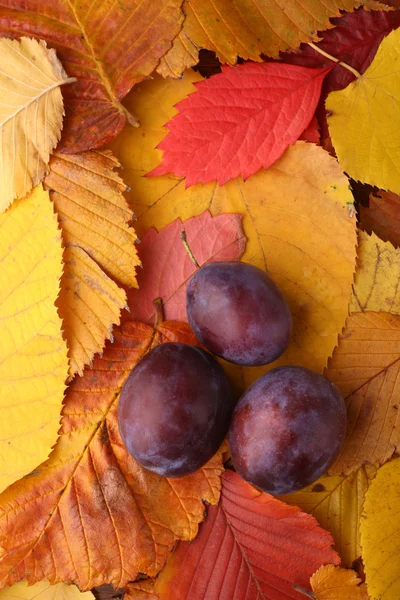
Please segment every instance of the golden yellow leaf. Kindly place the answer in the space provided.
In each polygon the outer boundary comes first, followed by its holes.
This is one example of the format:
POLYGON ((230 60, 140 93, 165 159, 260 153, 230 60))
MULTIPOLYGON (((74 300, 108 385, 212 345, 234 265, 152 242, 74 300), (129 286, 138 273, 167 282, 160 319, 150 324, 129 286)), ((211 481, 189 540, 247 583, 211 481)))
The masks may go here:
POLYGON ((126 306, 126 292, 110 279, 83 249, 76 246, 68 246, 64 252, 64 270, 61 282, 61 290, 56 303, 63 321, 63 325, 68 345, 68 356, 70 360, 69 374, 70 378, 76 373, 82 376, 84 366, 91 363, 95 353, 102 351, 105 340, 112 338, 112 325, 120 323, 120 310, 126 306))
POLYGON ((335 542, 335 548, 341 557, 343 566, 351 567, 353 562, 362 555, 359 536, 359 522, 363 507, 365 493, 376 472, 376 468, 371 465, 367 465, 360 468, 354 473, 348 476, 338 476, 322 477, 311 485, 297 492, 291 494, 280 496, 280 499, 287 503, 300 507, 304 511, 313 515, 322 527, 331 533, 335 542))
POLYGON ((55 51, 47 49, 45 42, 24 37, 19 41, 2 38, 0 42, 0 149, 0 212, 5 211, 14 199, 23 197, 38 183, 42 180, 52 151, 60 138, 64 111, 60 86, 70 81, 56 55, 55 51))
POLYGON ((45 179, 57 212, 64 242, 64 271, 58 305, 63 321, 64 334, 69 347, 70 377, 77 373, 82 374, 84 365, 90 363, 95 353, 102 350, 105 340, 111 338, 112 326, 120 322, 120 311, 126 304, 126 293, 108 275, 130 287, 137 287, 136 271, 139 261, 135 245, 137 238, 135 231, 129 224, 133 216, 123 196, 126 186, 115 171, 119 164, 109 151, 96 151, 75 155, 55 154, 50 161, 50 170, 45 179))
POLYGON ((357 78, 344 89, 330 93, 326 101, 326 108, 329 112, 328 121, 331 138, 342 169, 355 179, 396 193, 400 192, 400 147, 398 143, 398 131, 400 104, 400 72, 398 67, 400 60, 400 29, 396 29, 387 35, 381 43, 373 61, 364 74, 357 78))
POLYGON ((1 274, 0 299, 0 433, 0 490, 4 489, 13 482, 29 472, 47 458, 57 438, 61 408, 68 369, 67 350, 61 334, 61 322, 54 304, 59 292, 59 282, 62 271, 62 255, 61 238, 53 208, 47 193, 38 185, 28 197, 17 201, 0 217, 0 252, 1 274))
POLYGON ((363 516, 361 523, 361 544, 363 552, 363 558, 369 594, 372 600, 398 600, 400 596, 400 526, 398 516, 400 512, 400 459, 396 458, 380 468, 366 495, 363 516))
POLYGON ((181 31, 175 39, 172 47, 161 60, 157 70, 160 75, 164 77, 179 78, 183 74, 185 70, 195 65, 199 61, 198 53, 198 49, 188 37, 184 31, 181 31))
POLYGON ((64 583, 59 583, 52 586, 48 581, 43 580, 33 585, 29 586, 25 579, 10 587, 6 587, 0 590, 0 600, 96 600, 92 592, 82 592, 74 585, 68 585, 64 583))
POLYGON ((375 234, 370 235, 360 230, 359 237, 357 268, 355 275, 353 295, 350 306, 351 312, 367 311, 378 311, 389 312, 393 314, 400 314, 400 290, 398 284, 400 276, 400 249, 395 249, 391 243, 383 241, 375 234))
MULTIPOLYGON (((142 124, 141 130, 126 129, 113 145, 114 151, 124 167, 124 174, 132 190, 127 196, 138 218, 136 226, 139 235, 152 226, 160 229, 179 216, 183 221, 208 209, 213 216, 224 213, 244 214, 243 224, 247 242, 243 260, 269 270, 289 301, 294 319, 294 334, 291 346, 281 362, 300 364, 322 371, 334 347, 347 315, 355 262, 355 219, 350 217, 346 206, 353 204, 347 180, 335 160, 319 147, 301 141, 291 148, 267 171, 261 170, 244 182, 239 177, 220 187, 215 183, 193 186, 186 190, 184 181, 168 176, 148 178, 142 176, 158 164, 160 152, 153 149, 163 136, 162 125, 174 111, 173 105, 193 88, 192 83, 197 77, 190 73, 182 81, 172 82, 158 78, 140 85, 127 101, 127 108, 134 109, 142 124)), ((246 383, 258 377, 265 369, 242 369, 230 367, 231 372, 236 371, 238 383, 242 377, 246 383)))
POLYGON ((368 600, 368 596, 364 585, 359 585, 361 581, 355 571, 338 567, 331 564, 323 566, 310 578, 310 582, 315 600, 368 600))
MULTIPOLYGON (((318 32, 333 27, 330 18, 340 15, 342 10, 351 11, 363 4, 369 7, 383 9, 380 4, 371 0, 362 3, 357 0, 329 0, 325 2, 318 0, 310 0, 300 3, 296 0, 287 0, 284 6, 270 0, 194 0, 185 0, 183 7, 185 18, 182 33, 191 44, 190 55, 196 47, 215 51, 218 58, 223 63, 236 64, 237 56, 261 62, 260 53, 277 58, 280 51, 293 50, 299 47, 301 43, 319 40, 318 32)), ((182 49, 175 43, 169 55, 172 60, 182 56, 182 49)), ((172 76, 163 71, 163 75, 172 76)))
POLYGON ((366 462, 373 464, 385 462, 400 445, 400 422, 399 411, 400 377, 400 316, 383 313, 366 312, 353 314, 347 319, 345 331, 339 337, 339 342, 324 374, 339 387, 346 401, 348 422, 346 438, 338 457, 329 469, 330 473, 350 473, 366 462))

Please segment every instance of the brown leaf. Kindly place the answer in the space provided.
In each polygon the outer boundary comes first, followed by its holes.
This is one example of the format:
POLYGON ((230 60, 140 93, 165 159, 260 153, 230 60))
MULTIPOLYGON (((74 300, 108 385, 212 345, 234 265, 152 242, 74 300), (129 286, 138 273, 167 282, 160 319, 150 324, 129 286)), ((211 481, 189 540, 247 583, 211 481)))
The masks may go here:
POLYGON ((63 411, 60 437, 50 458, 28 476, 8 488, 0 497, 0 585, 10 585, 25 577, 30 584, 45 578, 54 583, 61 581, 75 582, 82 590, 105 583, 120 587, 135 579, 139 571, 153 576, 162 568, 171 547, 177 539, 193 539, 204 516, 203 499, 211 503, 218 502, 222 467, 220 454, 216 454, 202 469, 187 477, 174 479, 163 478, 142 468, 127 452, 119 436, 117 420, 117 408, 119 393, 128 374, 139 359, 153 347, 168 340, 194 344, 196 340, 187 325, 175 322, 165 323, 156 330, 142 323, 130 322, 115 333, 115 342, 107 345, 102 358, 96 358, 92 369, 86 369, 83 377, 75 380, 68 389, 63 411))
POLYGON ((369 208, 361 205, 359 209, 360 227, 369 234, 373 232, 379 236, 385 242, 391 242, 394 247, 400 247, 400 196, 390 191, 379 190, 376 194, 371 193, 369 197, 369 208))

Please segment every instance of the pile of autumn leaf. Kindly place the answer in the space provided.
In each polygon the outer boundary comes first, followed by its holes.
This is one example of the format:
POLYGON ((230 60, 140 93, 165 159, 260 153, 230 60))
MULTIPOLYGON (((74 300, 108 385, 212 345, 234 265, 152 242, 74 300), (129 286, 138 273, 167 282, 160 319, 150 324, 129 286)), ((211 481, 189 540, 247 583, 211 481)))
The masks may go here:
MULTIPOLYGON (((0 574, 0 599, 91 595, 90 590, 107 582, 123 589, 130 600, 348 599, 397 600, 400 596, 400 458, 395 458, 400 438, 400 82, 400 13, 369 0, 363 9, 357 0, 286 0, 284 9, 268 0, 135 0, 90 2, 1 0, 0 5, 0 574), (256 490, 223 465, 230 458, 227 445, 193 476, 168 480, 145 470, 128 455, 119 436, 116 416, 119 393, 130 370, 148 350, 167 341, 197 343, 185 320, 185 285, 195 269, 179 240, 182 226, 197 261, 242 260, 269 270, 289 301, 295 330, 289 350, 275 364, 299 364, 323 373, 340 387, 348 408, 348 431, 343 450, 325 477, 308 488, 278 499, 256 490), (207 80, 190 68, 199 63, 199 48, 213 50, 224 70, 207 80), (359 202, 357 219, 352 191, 362 181, 370 200, 359 202), (159 322, 153 300, 162 298, 165 320, 159 322)), ((246 368, 224 364, 238 395, 267 368, 246 368)))

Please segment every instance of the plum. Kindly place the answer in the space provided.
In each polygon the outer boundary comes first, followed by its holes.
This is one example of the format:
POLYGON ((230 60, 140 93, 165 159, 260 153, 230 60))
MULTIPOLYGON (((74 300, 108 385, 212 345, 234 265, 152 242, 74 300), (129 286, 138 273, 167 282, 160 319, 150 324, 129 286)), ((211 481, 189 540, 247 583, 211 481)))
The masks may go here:
POLYGON ((199 341, 209 350, 228 361, 241 365, 254 366, 267 364, 278 358, 285 350, 290 340, 292 329, 292 320, 290 310, 279 288, 269 275, 257 267, 247 263, 226 261, 208 263, 197 271, 191 278, 187 286, 186 306, 189 323, 199 341))
POLYGON ((229 431, 229 442, 233 464, 237 472, 247 481, 272 494, 283 494, 293 492, 306 486, 321 476, 338 454, 345 438, 346 428, 346 406, 339 389, 324 377, 309 369, 297 366, 284 366, 272 370, 255 381, 240 399, 234 411, 229 431))
POLYGON ((190 474, 206 463, 218 449, 227 432, 233 408, 229 383, 223 369, 210 354, 197 347, 179 343, 165 343, 153 349, 141 359, 128 376, 120 397, 118 411, 119 430, 123 441, 130 454, 144 467, 158 474, 169 477, 178 477, 190 474))

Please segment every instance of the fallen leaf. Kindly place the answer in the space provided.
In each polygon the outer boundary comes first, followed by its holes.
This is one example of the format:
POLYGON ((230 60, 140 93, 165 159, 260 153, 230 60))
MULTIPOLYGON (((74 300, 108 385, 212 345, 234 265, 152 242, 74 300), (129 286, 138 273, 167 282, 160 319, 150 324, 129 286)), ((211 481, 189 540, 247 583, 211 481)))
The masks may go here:
MULTIPOLYGON (((237 56, 255 61, 260 61, 260 54, 278 58, 280 52, 298 48, 302 42, 319 41, 318 32, 333 27, 330 18, 340 16, 340 11, 351 11, 362 4, 354 0, 330 0, 326 2, 308 0, 300 4, 292 0, 285 3, 285 11, 280 5, 267 0, 258 0, 257 4, 251 0, 185 0, 183 7, 185 19, 182 31, 194 47, 214 50, 222 63, 236 64, 237 56)), ((183 51, 175 42, 172 49, 167 55, 170 62, 178 59, 183 51)), ((372 8, 379 8, 379 2, 367 1, 362 3, 372 8)))
POLYGON ((179 234, 184 229, 191 250, 200 266, 210 261, 239 260, 244 250, 246 242, 241 226, 241 215, 229 214, 212 217, 207 210, 197 217, 193 217, 182 223, 179 218, 158 232, 153 228, 149 229, 142 238, 139 248, 139 255, 142 260, 143 268, 138 275, 139 288, 127 292, 130 312, 127 318, 147 322, 154 323, 156 312, 153 301, 160 296, 162 300, 165 319, 187 321, 186 306, 186 285, 196 269, 185 249, 179 234))
POLYGON ((154 593, 154 579, 147 579, 132 583, 127 585, 124 600, 159 600, 159 595, 154 593))
POLYGON ((400 476, 400 459, 396 458, 379 469, 376 477, 366 494, 363 517, 361 521, 361 543, 363 551, 363 559, 366 576, 366 580, 371 600, 395 600, 400 597, 400 531, 399 522, 397 517, 400 511, 400 498, 399 494, 400 476))
POLYGON ((69 369, 68 374, 71 379, 76 373, 83 375, 84 366, 92 363, 94 355, 103 349, 105 340, 112 340, 112 325, 120 323, 120 311, 127 306, 126 292, 110 279, 83 249, 75 246, 69 246, 64 250, 63 259, 64 269, 61 281, 61 289, 56 304, 63 321, 64 336, 67 341, 68 347, 69 369))
POLYGON ((204 517, 203 499, 210 503, 218 502, 222 467, 221 455, 217 454, 203 467, 190 476, 174 479, 163 478, 141 467, 127 452, 119 435, 117 420, 117 407, 120 390, 132 368, 143 355, 158 344, 171 341, 196 344, 196 340, 188 325, 175 322, 161 324, 157 330, 143 323, 130 322, 114 332, 114 344, 107 343, 102 358, 95 358, 92 369, 86 369, 83 376, 74 380, 68 389, 63 408, 60 437, 49 459, 27 477, 10 486, 0 497, 0 584, 9 586, 25 577, 31 585, 46 577, 52 584, 62 581, 75 582, 82 591, 104 583, 112 583, 116 589, 135 579, 139 571, 153 576, 161 569, 172 546, 177 539, 193 539, 197 533, 198 524, 204 517))
POLYGON ((369 235, 363 231, 359 231, 358 255, 353 294, 350 305, 350 312, 368 311, 387 312, 394 314, 400 314, 400 291, 397 286, 400 276, 400 251, 394 248, 390 242, 385 242, 378 238, 375 234, 369 235))
POLYGON ((305 597, 293 589, 294 585, 310 590, 309 577, 322 564, 340 562, 340 558, 332 548, 333 541, 329 533, 320 528, 314 518, 302 512, 298 508, 287 505, 270 495, 259 491, 244 481, 235 472, 227 471, 222 476, 221 500, 218 506, 209 508, 206 520, 200 527, 199 533, 192 543, 180 543, 170 556, 165 568, 155 582, 154 592, 159 595, 160 600, 185 600, 191 598, 198 600, 218 600, 222 598, 245 598, 251 600, 262 598, 274 600, 301 599, 305 597))
POLYGON ((384 241, 388 241, 396 248, 400 247, 400 197, 396 194, 379 190, 378 192, 369 194, 369 207, 359 206, 359 216, 361 228, 369 234, 375 233, 384 241))
POLYGON ((43 600, 95 600, 94 595, 90 592, 80 592, 76 586, 59 583, 53 586, 48 581, 43 580, 31 586, 24 580, 10 587, 6 587, 0 590, 0 600, 34 600, 38 599, 43 600))
POLYGON ((307 141, 311 143, 320 144, 320 130, 318 121, 314 115, 309 125, 303 132, 299 138, 299 140, 307 141))
POLYGON ((400 148, 396 142, 397 138, 396 128, 392 125, 398 122, 398 115, 400 107, 400 72, 396 66, 400 60, 400 28, 391 32, 381 43, 372 63, 364 73, 344 89, 330 93, 325 104, 330 114, 328 118, 329 130, 338 159, 343 169, 354 179, 396 192, 400 192, 400 171, 397 166, 400 161, 400 148))
MULTIPOLYGON (((360 8, 350 13, 345 13, 337 18, 331 19, 333 28, 320 32, 321 40, 315 43, 316 47, 351 66, 359 72, 364 73, 371 63, 381 42, 392 30, 400 27, 400 11, 387 11, 382 3, 381 10, 367 10, 360 8)), ((309 68, 323 68, 332 67, 323 82, 323 97, 329 92, 343 89, 355 79, 355 74, 340 65, 335 63, 308 44, 302 44, 299 51, 281 54, 281 58, 284 62, 309 68)))
POLYGON ((156 176, 172 173, 178 176, 185 176, 186 186, 217 180, 221 185, 241 174, 245 180, 261 168, 268 168, 282 155, 287 147, 295 142, 309 125, 319 99, 323 79, 329 69, 311 70, 300 67, 275 63, 247 63, 236 67, 225 67, 222 72, 196 84, 196 91, 175 106, 179 113, 165 125, 169 132, 157 147, 164 151, 162 163, 147 175, 156 176))
POLYGON ((47 193, 38 185, 26 198, 17 201, 4 213, 0 215, 0 252, 1 274, 0 299, 0 399, 1 430, 0 453, 0 491, 29 472, 48 457, 57 438, 61 410, 68 368, 66 345, 62 338, 61 323, 54 304, 59 292, 59 282, 62 271, 62 255, 61 238, 53 208, 47 193))
POLYGON ((300 491, 280 496, 280 499, 286 503, 297 506, 304 511, 313 515, 321 526, 332 534, 335 544, 335 548, 338 552, 342 560, 342 564, 347 567, 351 567, 353 562, 361 556, 361 551, 359 529, 359 522, 363 507, 365 493, 376 472, 376 468, 371 465, 365 465, 349 476, 324 476, 300 491))
MULTIPOLYGON (((382 3, 381 10, 365 10, 361 8, 351 13, 345 13, 341 17, 330 20, 335 28, 320 32, 321 40, 315 44, 317 48, 346 63, 363 74, 372 61, 381 42, 388 33, 400 26, 400 11, 387 11, 382 3)), ((282 54, 281 58, 284 62, 311 68, 332 68, 323 80, 321 97, 316 112, 322 131, 323 138, 328 137, 328 128, 326 118, 325 101, 329 92, 342 89, 355 79, 355 73, 335 63, 308 44, 301 44, 300 51, 282 54)))
POLYGON ((351 473, 365 463, 382 463, 389 459, 400 444, 400 425, 398 400, 400 392, 399 374, 400 370, 400 316, 386 313, 365 312, 352 314, 347 320, 345 329, 339 337, 338 345, 329 361, 325 374, 341 391, 346 402, 348 423, 346 438, 339 455, 329 469, 329 473, 351 473))
POLYGON ((135 231, 129 224, 132 214, 123 196, 126 186, 115 171, 119 164, 109 151, 69 155, 55 154, 50 161, 50 170, 45 179, 45 184, 49 189, 59 219, 64 245, 64 270, 59 298, 57 304, 63 323, 64 334, 68 344, 70 363, 70 377, 77 373, 82 374, 85 364, 90 364, 95 352, 101 352, 105 340, 112 338, 112 325, 120 323, 120 310, 126 306, 126 293, 117 283, 137 287, 136 268, 139 262, 135 245, 137 238, 135 231))
POLYGON ((15 198, 24 197, 37 184, 43 179, 50 155, 60 138, 64 111, 60 86, 71 81, 65 72, 54 50, 49 50, 44 42, 23 37, 20 42, 15 40, 0 39, 0 137, 1 147, 8 150, 0 152, 1 190, 0 212, 4 212, 15 198))
POLYGON ((361 581, 355 571, 331 565, 326 565, 319 568, 311 577, 310 582, 315 600, 368 600, 368 595, 364 585, 359 585, 361 581))
MULTIPOLYGON (((159 162, 159 151, 153 149, 164 133, 161 128, 166 116, 173 116, 173 106, 191 87, 191 82, 196 76, 190 73, 183 80, 173 81, 158 78, 140 85, 127 100, 127 106, 134 109, 141 119, 143 131, 125 130, 113 144, 114 152, 124 167, 124 176, 132 191, 126 195, 138 218, 135 228, 141 236, 152 226, 160 230, 178 217, 183 221, 208 209, 212 216, 229 213, 243 214, 243 228, 247 241, 242 260, 269 270, 288 300, 294 320, 294 338, 280 364, 299 364, 322 372, 346 320, 355 266, 356 248, 355 218, 349 216, 348 207, 354 206, 348 180, 339 168, 337 161, 316 145, 299 142, 285 152, 284 156, 267 171, 261 171, 244 182, 239 178, 221 187, 214 183, 194 186, 185 191, 184 181, 171 177, 145 178, 141 176, 159 162)), ((265 372, 266 368, 236 369, 236 376, 231 366, 230 372, 243 387, 265 372)))
POLYGON ((160 59, 170 47, 182 24, 181 0, 126 0, 122 3, 102 0, 93 4, 56 0, 50 3, 43 2, 39 6, 36 0, 0 0, 0 36, 15 38, 26 35, 46 40, 49 46, 55 49, 69 76, 77 77, 77 82, 65 88, 64 95, 66 115, 61 146, 63 150, 72 153, 100 147, 111 140, 121 131, 127 120, 134 124, 136 120, 133 115, 127 114, 120 102, 133 86, 147 77, 158 64, 160 59))
POLYGON ((185 70, 196 65, 199 59, 197 47, 193 43, 188 37, 184 31, 181 31, 175 39, 173 43, 173 47, 161 58, 157 71, 162 77, 180 78, 185 70))

